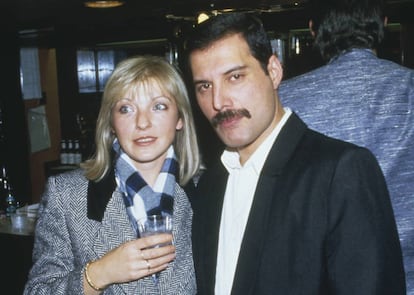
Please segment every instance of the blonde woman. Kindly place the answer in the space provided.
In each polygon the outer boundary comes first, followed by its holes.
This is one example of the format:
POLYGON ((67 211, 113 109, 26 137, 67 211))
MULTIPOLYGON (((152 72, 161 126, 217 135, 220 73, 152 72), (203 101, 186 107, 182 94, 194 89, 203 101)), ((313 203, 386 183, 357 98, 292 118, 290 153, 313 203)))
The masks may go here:
POLYGON ((26 294, 195 294, 196 290, 191 241, 192 210, 187 196, 183 188, 198 171, 200 160, 191 109, 185 85, 178 71, 162 58, 153 56, 140 56, 127 59, 117 66, 106 85, 97 122, 95 143, 96 149, 94 156, 81 165, 81 169, 50 178, 41 202, 40 215, 35 234, 34 261, 25 290, 26 294), (161 234, 139 238, 136 221, 140 217, 154 213, 173 216, 173 234, 161 234), (158 283, 151 279, 151 274, 159 274, 158 283), (150 248, 160 244, 165 246, 150 248))

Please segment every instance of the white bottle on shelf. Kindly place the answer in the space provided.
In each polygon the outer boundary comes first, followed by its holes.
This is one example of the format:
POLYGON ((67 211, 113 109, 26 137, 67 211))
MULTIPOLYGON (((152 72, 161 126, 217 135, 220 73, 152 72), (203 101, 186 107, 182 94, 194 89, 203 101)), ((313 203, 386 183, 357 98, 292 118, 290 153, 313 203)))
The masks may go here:
POLYGON ((61 141, 60 158, 60 163, 63 165, 67 165, 69 161, 68 160, 68 152, 66 140, 62 139, 61 141))
POLYGON ((75 144, 74 148, 75 152, 75 164, 79 165, 82 161, 82 154, 81 152, 79 140, 75 140, 75 144))
POLYGON ((68 142, 68 164, 70 165, 74 165, 75 163, 75 157, 74 146, 72 140, 69 139, 68 142))

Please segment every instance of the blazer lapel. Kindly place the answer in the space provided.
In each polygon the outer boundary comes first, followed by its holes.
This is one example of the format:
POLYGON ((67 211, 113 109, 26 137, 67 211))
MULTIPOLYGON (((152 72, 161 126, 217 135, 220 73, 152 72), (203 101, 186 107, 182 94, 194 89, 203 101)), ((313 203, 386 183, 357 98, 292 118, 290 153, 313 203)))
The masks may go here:
POLYGON ((203 294, 214 294, 214 290, 216 269, 219 231, 224 194, 228 176, 226 169, 222 166, 220 160, 216 166, 208 169, 206 175, 202 177, 197 189, 201 193, 197 195, 197 208, 194 212, 193 232, 193 237, 198 237, 194 240, 195 246, 194 248, 195 258, 197 265, 198 277, 204 279, 198 283, 202 285, 198 287, 203 290, 203 294))
POLYGON ((307 127, 297 116, 293 113, 281 131, 268 155, 267 159, 260 176, 246 227, 241 247, 232 289, 232 294, 254 294, 254 286, 260 278, 256 278, 260 273, 260 262, 262 259, 262 251, 268 230, 269 219, 273 218, 272 211, 275 207, 275 203, 280 202, 278 194, 277 187, 277 182, 285 166, 295 150, 307 127))
POLYGON ((123 199, 122 194, 118 192, 114 192, 113 195, 108 204, 102 220, 101 225, 97 233, 94 246, 95 251, 98 256, 101 256, 116 247, 125 242, 137 238, 130 223, 123 199))
MULTIPOLYGON (((101 226, 97 233, 93 247, 95 253, 97 257, 100 257, 121 244, 131 240, 136 239, 136 236, 130 222, 125 206, 122 194, 118 192, 114 192, 108 203, 101 222, 101 226)), ((136 288, 138 287, 137 283, 131 282, 133 283, 120 284, 118 287, 123 289, 126 294, 137 294, 136 288)))
POLYGON ((263 242, 266 235, 268 225, 268 221, 270 214, 272 205, 271 204, 275 195, 275 190, 274 183, 277 177, 273 175, 262 175, 260 178, 250 212, 239 254, 232 290, 232 294, 254 294, 254 286, 257 280, 258 271, 262 253, 263 242))

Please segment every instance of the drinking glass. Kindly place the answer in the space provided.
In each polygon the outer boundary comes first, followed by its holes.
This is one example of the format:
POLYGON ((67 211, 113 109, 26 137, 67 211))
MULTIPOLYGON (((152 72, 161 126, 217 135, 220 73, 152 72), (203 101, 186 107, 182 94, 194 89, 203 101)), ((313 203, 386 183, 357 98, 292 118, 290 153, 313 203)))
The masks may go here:
MULTIPOLYGON (((143 237, 163 233, 172 233, 172 216, 168 215, 150 215, 146 217, 138 220, 137 221, 138 229, 141 237, 143 237)), ((152 276, 154 283, 158 283, 159 272, 155 274, 152 274, 152 276)), ((157 245, 155 247, 165 246, 163 245, 157 245)))

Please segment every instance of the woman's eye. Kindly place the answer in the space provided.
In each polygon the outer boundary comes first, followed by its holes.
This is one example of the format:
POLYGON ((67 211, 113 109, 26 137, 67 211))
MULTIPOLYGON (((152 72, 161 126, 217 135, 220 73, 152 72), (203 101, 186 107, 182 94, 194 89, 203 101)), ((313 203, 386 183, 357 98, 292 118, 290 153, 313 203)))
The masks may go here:
POLYGON ((167 105, 162 103, 158 103, 154 105, 153 109, 156 110, 163 110, 167 109, 167 105))
POLYGON ((132 111, 132 108, 130 106, 126 105, 122 105, 119 109, 119 112, 122 113, 128 113, 132 111))

